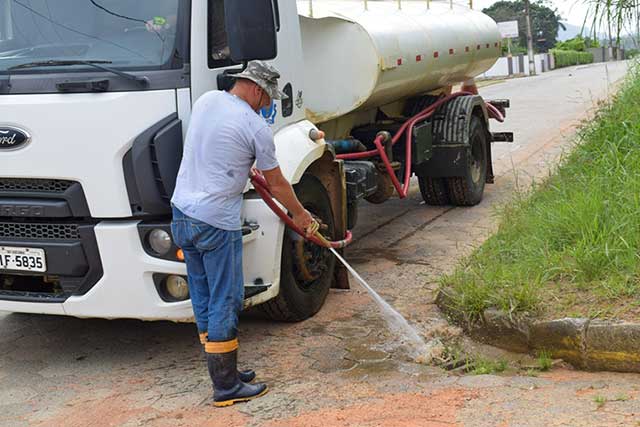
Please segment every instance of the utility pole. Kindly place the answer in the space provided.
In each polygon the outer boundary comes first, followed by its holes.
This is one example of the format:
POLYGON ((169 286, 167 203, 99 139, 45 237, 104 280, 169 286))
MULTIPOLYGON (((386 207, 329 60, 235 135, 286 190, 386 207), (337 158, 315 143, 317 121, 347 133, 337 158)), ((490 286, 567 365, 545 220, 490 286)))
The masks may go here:
POLYGON ((529 58, 529 70, 531 76, 536 74, 534 53, 533 46, 532 28, 531 24, 530 5, 530 0, 524 0, 525 8, 525 14, 527 30, 528 60, 529 58))

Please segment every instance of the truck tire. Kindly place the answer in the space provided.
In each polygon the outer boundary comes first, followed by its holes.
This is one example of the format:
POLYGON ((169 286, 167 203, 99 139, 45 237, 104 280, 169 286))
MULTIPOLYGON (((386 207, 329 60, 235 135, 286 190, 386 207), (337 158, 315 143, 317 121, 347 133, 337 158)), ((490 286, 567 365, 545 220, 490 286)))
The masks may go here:
MULTIPOLYGON (((304 320, 316 314, 324 304, 333 280, 336 260, 329 250, 307 242, 288 228, 284 234, 281 262, 280 290, 277 297, 261 306, 263 311, 270 318, 277 321, 296 322, 304 320)), ((329 228, 322 233, 328 236, 334 236, 334 223, 330 200, 325 188, 318 179, 310 175, 304 175, 299 184, 295 185, 295 192, 302 205, 311 213, 320 219, 329 228)))
POLYGON ((448 194, 450 200, 453 205, 460 206, 474 206, 481 202, 485 186, 487 173, 487 136, 484 123, 480 117, 473 115, 471 119, 469 135, 470 154, 467 158, 467 162, 465 170, 465 176, 457 177, 447 178, 448 194))
POLYGON ((450 202, 448 194, 447 182, 444 178, 424 177, 417 176, 420 190, 422 197, 426 204, 433 206, 441 206, 449 204, 450 202))

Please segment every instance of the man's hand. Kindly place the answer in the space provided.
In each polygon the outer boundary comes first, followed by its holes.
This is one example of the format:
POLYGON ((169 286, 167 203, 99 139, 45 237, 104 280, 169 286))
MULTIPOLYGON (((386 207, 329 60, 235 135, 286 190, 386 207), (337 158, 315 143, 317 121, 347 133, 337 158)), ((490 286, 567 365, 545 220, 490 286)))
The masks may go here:
POLYGON ((295 195, 293 189, 287 180, 283 176, 279 167, 271 170, 263 171, 262 172, 269 186, 274 197, 287 208, 292 215, 294 224, 306 233, 306 238, 316 234, 320 226, 310 213, 304 208, 295 195))
POLYGON ((319 229, 320 225, 305 208, 300 214, 293 216, 293 220, 294 224, 304 231, 307 238, 308 238, 316 234, 319 229))

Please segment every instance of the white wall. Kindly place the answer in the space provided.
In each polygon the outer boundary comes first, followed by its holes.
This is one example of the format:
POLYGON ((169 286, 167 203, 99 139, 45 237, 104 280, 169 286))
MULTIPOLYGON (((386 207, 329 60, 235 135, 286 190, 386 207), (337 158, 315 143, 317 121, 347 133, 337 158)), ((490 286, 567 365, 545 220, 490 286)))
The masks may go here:
POLYGON ((498 60, 494 66, 486 72, 479 77, 484 77, 486 78, 491 77, 495 77, 508 76, 509 74, 508 62, 508 58, 502 57, 498 59, 498 60))
MULTIPOLYGON (((487 78, 507 77, 511 75, 516 75, 520 74, 529 75, 529 68, 528 57, 524 56, 522 61, 520 60, 520 56, 515 56, 511 59, 512 63, 511 74, 509 71, 509 58, 505 57, 501 57, 492 68, 478 77, 487 78), (521 61, 523 66, 521 68, 521 61)), ((553 55, 549 54, 538 54, 533 58, 535 59, 536 73, 548 72, 556 67, 553 60, 553 55)))

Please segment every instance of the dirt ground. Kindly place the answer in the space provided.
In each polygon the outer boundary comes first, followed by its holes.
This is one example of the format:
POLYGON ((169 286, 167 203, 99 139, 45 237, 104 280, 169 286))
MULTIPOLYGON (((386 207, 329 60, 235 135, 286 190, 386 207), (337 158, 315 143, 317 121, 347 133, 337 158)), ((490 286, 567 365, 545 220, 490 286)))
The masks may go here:
MULTIPOLYGON (((264 398, 220 410, 210 406, 211 388, 193 325, 156 322, 89 320, 0 313, 0 426, 341 426, 514 427, 537 426, 640 426, 640 384, 638 375, 578 372, 562 367, 536 377, 516 374, 460 376, 436 367, 416 364, 408 357, 403 341, 389 332, 377 308, 354 280, 351 291, 332 291, 323 310, 314 318, 298 324, 280 324, 253 317, 243 319, 240 332, 241 360, 256 370, 260 379, 268 383, 271 390, 264 398)), ((497 183, 489 187, 483 204, 472 209, 425 207, 415 187, 408 200, 363 208, 356 241, 346 254, 357 270, 429 340, 460 338, 461 330, 448 324, 433 303, 439 275, 450 270, 495 228, 494 209, 518 188, 525 188, 532 179, 541 179, 570 143, 573 130, 596 100, 607 96, 609 85, 625 75, 626 63, 569 68, 533 78, 508 81, 481 90, 487 98, 512 98, 513 105, 508 122, 500 128, 516 130, 517 143, 495 145, 497 183)), ((525 357, 510 355, 511 360, 525 357)))

